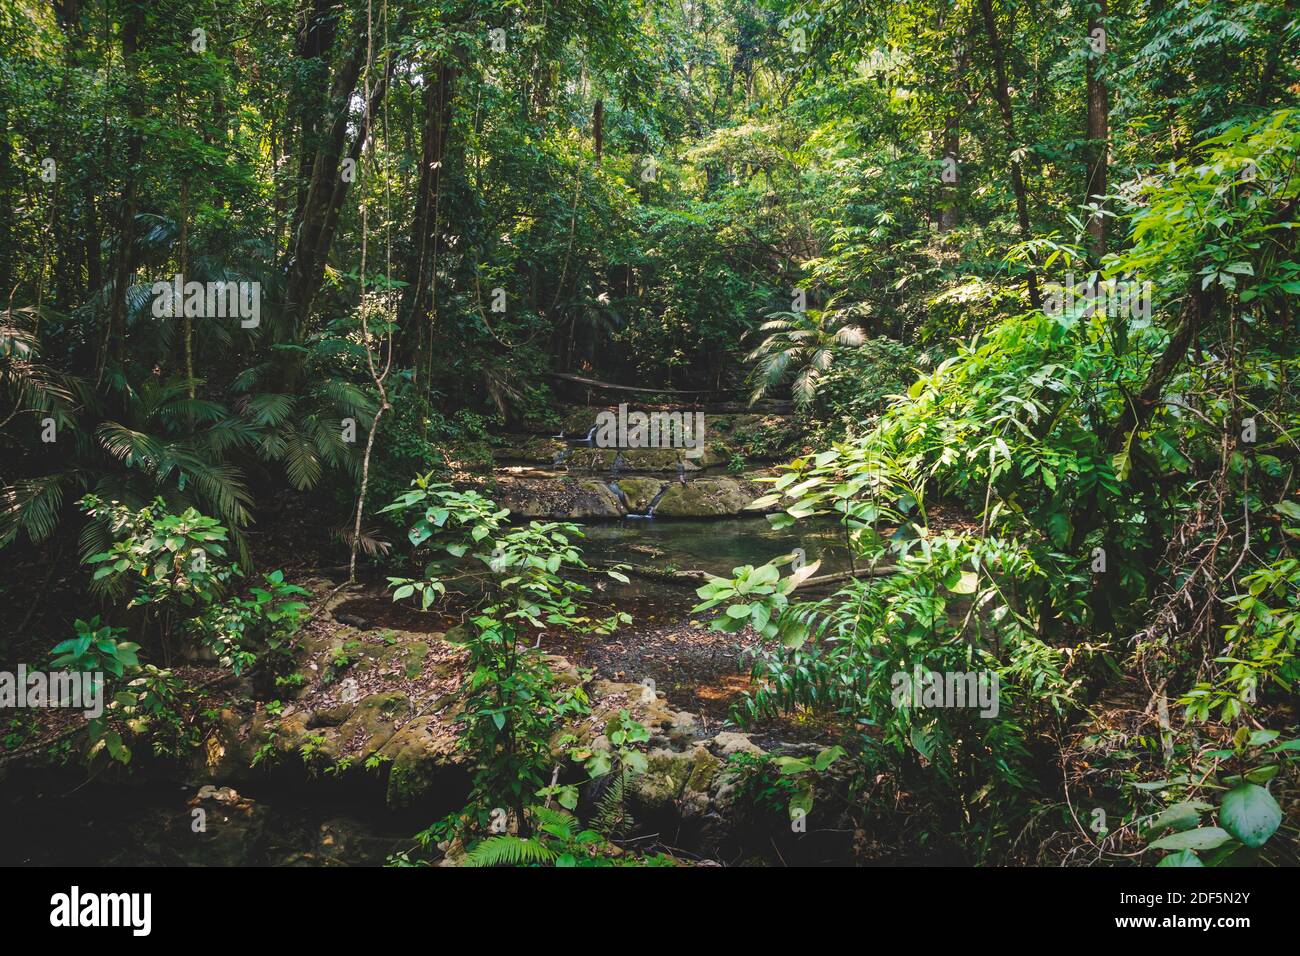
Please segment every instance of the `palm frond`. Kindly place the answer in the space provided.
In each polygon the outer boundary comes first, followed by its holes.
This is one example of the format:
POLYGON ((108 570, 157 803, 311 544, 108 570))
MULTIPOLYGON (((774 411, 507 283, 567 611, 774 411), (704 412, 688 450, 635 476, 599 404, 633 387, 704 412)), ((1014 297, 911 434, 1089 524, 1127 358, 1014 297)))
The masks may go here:
POLYGON ((64 484, 68 477, 67 473, 57 473, 37 478, 20 480, 0 490, 0 548, 10 544, 21 530, 32 542, 39 542, 49 537, 57 526, 63 500, 64 484))
POLYGON ((834 340, 837 344, 852 347, 856 347, 862 345, 866 338, 864 331, 857 326, 847 325, 837 330, 834 340))
POLYGON ((287 476, 295 489, 304 490, 315 485, 322 473, 321 462, 310 442, 304 439, 302 435, 295 432, 287 435, 285 441, 284 461, 287 476))
POLYGON ((108 454, 121 461, 128 467, 136 467, 143 464, 147 469, 154 470, 164 454, 163 447, 153 436, 112 421, 102 422, 96 432, 96 436, 101 446, 108 454))
POLYGON ((815 399, 818 381, 820 377, 818 371, 811 365, 807 365, 795 378, 792 389, 793 396, 796 406, 802 409, 810 407, 815 399))
POLYGON ((244 403, 242 412, 257 425, 276 426, 286 421, 292 413, 297 400, 293 395, 280 393, 262 393, 250 398, 244 403))
POLYGON ((337 379, 330 379, 316 389, 315 394, 329 403, 342 414, 358 417, 372 417, 376 409, 376 404, 363 388, 353 383, 337 379))

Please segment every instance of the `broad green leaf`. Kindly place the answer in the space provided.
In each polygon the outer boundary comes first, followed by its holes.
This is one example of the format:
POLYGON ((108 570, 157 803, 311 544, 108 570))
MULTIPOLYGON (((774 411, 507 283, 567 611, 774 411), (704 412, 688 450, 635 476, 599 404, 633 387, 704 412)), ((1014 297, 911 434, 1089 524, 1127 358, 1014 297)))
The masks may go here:
POLYGON ((1276 801, 1264 787, 1250 783, 1243 783, 1224 795, 1220 808, 1219 821, 1226 830, 1248 847, 1260 847, 1279 827, 1282 820, 1282 812, 1276 801))
POLYGON ((1227 832, 1219 827, 1204 827, 1175 833, 1152 842, 1149 847, 1153 849, 1184 850, 1204 850, 1213 849, 1225 843, 1233 837, 1227 832))
POLYGON ((1193 851, 1189 849, 1169 854, 1160 860, 1156 867, 1202 867, 1206 866, 1193 851))

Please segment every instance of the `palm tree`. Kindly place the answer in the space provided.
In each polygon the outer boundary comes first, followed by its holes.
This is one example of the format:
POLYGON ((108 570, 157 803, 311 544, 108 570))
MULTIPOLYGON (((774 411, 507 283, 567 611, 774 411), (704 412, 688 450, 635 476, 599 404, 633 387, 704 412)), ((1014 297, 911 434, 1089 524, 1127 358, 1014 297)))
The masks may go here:
POLYGON ((781 311, 769 313, 769 318, 756 332, 767 335, 745 360, 756 363, 750 377, 754 385, 751 397, 751 406, 788 377, 793 376, 792 392, 796 407, 803 411, 813 405, 821 379, 834 363, 836 353, 840 348, 861 346, 866 336, 860 327, 849 323, 858 311, 857 306, 842 309, 810 310, 803 312, 781 311))

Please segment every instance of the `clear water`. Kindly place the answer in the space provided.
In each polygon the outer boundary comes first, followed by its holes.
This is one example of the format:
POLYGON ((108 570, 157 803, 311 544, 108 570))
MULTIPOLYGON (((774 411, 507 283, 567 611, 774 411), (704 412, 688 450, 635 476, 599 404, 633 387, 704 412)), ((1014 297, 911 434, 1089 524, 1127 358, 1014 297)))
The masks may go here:
POLYGON ((763 516, 703 520, 639 519, 585 524, 584 556, 590 561, 619 562, 659 569, 696 570, 726 576, 734 567, 759 564, 801 548, 808 563, 821 560, 820 574, 848 569, 849 561, 842 528, 831 518, 809 519, 780 530, 774 530, 763 516))

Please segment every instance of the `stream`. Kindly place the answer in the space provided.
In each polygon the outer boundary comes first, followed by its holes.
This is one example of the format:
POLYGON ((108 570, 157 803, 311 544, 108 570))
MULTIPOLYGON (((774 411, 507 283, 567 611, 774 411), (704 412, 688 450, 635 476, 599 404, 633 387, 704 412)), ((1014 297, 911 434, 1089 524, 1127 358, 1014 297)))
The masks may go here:
MULTIPOLYGON (((425 805, 397 812, 385 806, 384 774, 356 769, 348 774, 307 773, 296 761, 243 773, 233 788, 202 785, 203 775, 141 754, 130 770, 114 766, 90 776, 77 764, 12 773, 0 767, 0 864, 190 865, 382 865, 391 854, 411 847, 412 835, 452 808, 425 805), (207 830, 195 829, 206 814, 207 830)), ((499 460, 493 475, 513 482, 542 512, 539 518, 572 521, 583 529, 583 558, 598 566, 623 564, 653 572, 698 571, 729 577, 737 566, 758 565, 801 549, 805 563, 821 562, 819 574, 845 570, 850 565, 842 528, 829 516, 775 530, 764 515, 745 511, 745 505, 764 489, 752 479, 765 472, 757 468, 738 476, 716 464, 705 464, 688 474, 650 455, 620 452, 618 460, 550 466, 537 461, 499 460), (699 517, 679 515, 684 501, 716 509, 699 517), (678 515, 656 515, 657 503, 675 495, 678 515), (574 498, 574 488, 587 488, 588 498, 574 498)), ((594 603, 633 613, 634 625, 602 642, 564 634, 549 651, 563 653, 613 680, 654 678, 672 706, 683 708, 715 726, 726 725, 728 700, 746 684, 739 663, 740 637, 707 633, 689 621, 696 584, 634 574, 626 586, 600 577, 594 603)), ((393 606, 380 586, 342 606, 374 621, 374 627, 401 626, 417 632, 435 629, 434 615, 393 606), (391 615, 408 614, 399 625, 391 615)))
POLYGON ((585 537, 581 544, 585 560, 607 563, 621 562, 662 570, 696 570, 727 577, 735 567, 760 564, 802 548, 806 562, 822 561, 819 573, 829 573, 848 569, 848 554, 841 527, 830 517, 810 519, 784 529, 774 530, 764 516, 707 519, 633 518, 610 522, 587 522, 583 527, 585 537))

